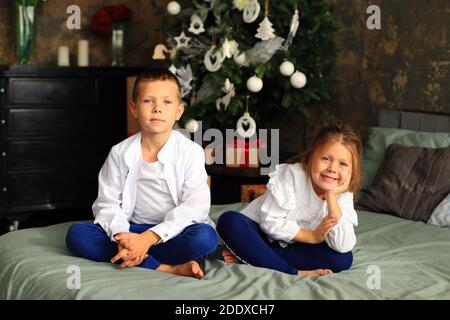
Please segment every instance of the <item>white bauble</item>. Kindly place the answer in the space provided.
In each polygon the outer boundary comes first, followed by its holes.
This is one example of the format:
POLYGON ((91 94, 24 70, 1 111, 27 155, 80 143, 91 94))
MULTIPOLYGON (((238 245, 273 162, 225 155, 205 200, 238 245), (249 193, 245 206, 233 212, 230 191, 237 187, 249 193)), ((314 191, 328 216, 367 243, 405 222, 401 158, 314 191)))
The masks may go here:
POLYGON ((180 12, 181 8, 180 4, 176 1, 170 1, 167 6, 167 9, 168 13, 172 15, 176 15, 180 12))
POLYGON ((255 93, 260 91, 261 90, 263 86, 263 82, 261 78, 260 78, 255 75, 255 76, 250 77, 247 81, 247 86, 248 90, 255 93))
POLYGON ((189 132, 191 133, 195 133, 198 130, 199 126, 198 122, 194 119, 190 119, 185 125, 185 129, 189 132))
POLYGON ((244 52, 243 52, 241 53, 240 53, 236 55, 234 55, 233 59, 236 64, 240 65, 244 65, 246 62, 246 56, 244 52))
POLYGON ((306 84, 307 80, 305 75, 301 72, 297 71, 291 75, 290 80, 291 85, 296 88, 303 88, 306 84))
POLYGON ((295 69, 295 67, 293 63, 289 61, 286 60, 281 64, 279 69, 281 74, 284 76, 290 76, 294 73, 295 69))

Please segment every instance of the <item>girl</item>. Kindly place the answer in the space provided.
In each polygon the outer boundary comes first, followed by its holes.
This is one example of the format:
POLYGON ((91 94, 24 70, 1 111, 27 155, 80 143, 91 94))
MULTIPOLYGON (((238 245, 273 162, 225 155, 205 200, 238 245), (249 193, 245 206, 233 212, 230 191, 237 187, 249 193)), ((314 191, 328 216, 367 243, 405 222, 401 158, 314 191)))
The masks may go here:
POLYGON ((268 190, 261 196, 250 203, 241 213, 230 211, 223 213, 218 221, 217 230, 227 247, 222 253, 225 262, 234 263, 241 261, 252 265, 276 270, 294 275, 305 276, 320 276, 349 269, 353 259, 351 251, 356 241, 353 227, 358 225, 357 215, 353 205, 353 193, 359 190, 362 180, 360 161, 362 150, 360 139, 351 129, 343 125, 331 125, 320 130, 313 143, 301 156, 287 164, 277 165, 275 171, 269 174, 268 190))

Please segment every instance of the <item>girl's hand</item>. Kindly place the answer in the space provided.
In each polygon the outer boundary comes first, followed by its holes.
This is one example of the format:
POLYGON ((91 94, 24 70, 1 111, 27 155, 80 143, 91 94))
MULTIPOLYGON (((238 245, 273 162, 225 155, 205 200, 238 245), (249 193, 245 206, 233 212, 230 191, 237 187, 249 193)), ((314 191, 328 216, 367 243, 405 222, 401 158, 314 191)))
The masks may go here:
POLYGON ((335 187, 329 191, 328 190, 325 195, 327 198, 327 193, 331 192, 332 193, 336 195, 346 192, 348 190, 352 174, 351 171, 350 171, 347 176, 344 180, 342 184, 339 184, 335 187))
POLYGON ((319 243, 323 242, 328 235, 332 228, 337 224, 339 219, 333 218, 331 218, 327 216, 321 222, 313 232, 313 239, 314 243, 319 243))

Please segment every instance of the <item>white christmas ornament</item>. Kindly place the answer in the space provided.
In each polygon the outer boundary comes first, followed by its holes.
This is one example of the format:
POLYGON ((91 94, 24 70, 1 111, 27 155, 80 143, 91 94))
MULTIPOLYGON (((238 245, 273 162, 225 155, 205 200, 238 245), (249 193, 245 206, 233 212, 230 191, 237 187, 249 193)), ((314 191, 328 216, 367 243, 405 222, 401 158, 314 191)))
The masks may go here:
POLYGON ((225 81, 224 86, 221 90, 227 94, 223 97, 216 100, 216 107, 218 111, 220 111, 222 106, 225 111, 230 103, 231 99, 231 98, 235 96, 235 91, 234 84, 230 82, 228 78, 225 81))
POLYGON ((224 83, 224 87, 221 89, 225 92, 228 93, 230 92, 233 87, 234 89, 234 84, 232 84, 228 78, 227 78, 224 83))
POLYGON ((251 49, 246 52, 247 62, 252 65, 264 64, 268 62, 279 49, 283 43, 284 39, 280 37, 276 37, 266 41, 258 41, 251 49))
POLYGON ((291 45, 296 34, 299 26, 299 11, 296 9, 293 16, 292 16, 290 25, 290 29, 287 40, 286 40, 281 49, 282 50, 287 51, 290 45, 291 45))
POLYGON ((244 22, 249 23, 251 23, 255 21, 258 17, 260 12, 260 7, 261 9, 259 2, 256 0, 251 0, 251 1, 243 10, 243 18, 244 22))
POLYGON ((176 75, 177 70, 175 66, 172 64, 168 69, 169 71, 175 75, 176 75))
POLYGON ((255 93, 260 91, 261 90, 263 86, 263 80, 255 75, 254 75, 247 80, 247 86, 248 90, 255 93))
POLYGON ((192 89, 192 87, 190 83, 192 82, 193 78, 192 70, 189 64, 188 64, 186 68, 184 67, 179 67, 181 68, 177 70, 177 76, 179 80, 181 87, 181 96, 184 97, 189 94, 192 89))
POLYGON ((222 46, 222 51, 223 59, 227 58, 231 58, 237 51, 238 53, 238 44, 236 41, 232 40, 231 41, 226 38, 225 39, 222 46))
POLYGON ((297 71, 291 75, 290 80, 291 85, 296 88, 303 88, 306 84, 307 80, 305 75, 301 72, 297 71))
POLYGON ((245 65, 246 63, 247 57, 246 59, 246 55, 243 51, 242 53, 235 54, 233 58, 234 62, 239 65, 245 65))
POLYGON ((256 123, 253 118, 252 118, 248 112, 245 112, 242 117, 239 118, 236 125, 237 131, 239 135, 243 138, 249 138, 253 136, 256 132, 256 123), (244 129, 243 125, 248 126, 249 126, 247 130, 244 129))
POLYGON ((292 36, 295 36, 297 32, 299 25, 299 11, 300 10, 296 9, 293 16, 292 15, 290 26, 290 30, 289 34, 292 34, 292 36))
POLYGON ((189 31, 194 34, 199 34, 205 31, 204 27, 203 22, 200 17, 196 14, 195 14, 190 17, 191 21, 190 26, 188 30, 189 31))
POLYGON ((206 53, 204 57, 204 63, 205 67, 208 71, 213 72, 218 71, 221 67, 222 63, 224 59, 220 50, 217 50, 214 54, 215 47, 217 46, 213 45, 206 53))
POLYGON ((172 1, 168 3, 167 8, 168 13, 172 15, 176 15, 180 12, 181 8, 180 4, 176 1, 172 1))
POLYGON ((198 130, 199 126, 198 122, 194 119, 190 119, 185 125, 185 129, 189 132, 191 133, 195 133, 198 130))
POLYGON ((193 78, 192 70, 189 64, 188 63, 187 67, 183 67, 183 66, 178 69, 173 65, 170 66, 169 69, 174 75, 176 75, 180 83, 181 91, 181 96, 182 98, 187 95, 189 94, 192 89, 191 82, 193 78))
POLYGON ((264 41, 271 39, 275 37, 274 30, 272 27, 272 24, 266 15, 265 18, 263 20, 260 24, 258 29, 257 30, 257 34, 254 36, 264 41))
POLYGON ((186 36, 183 30, 180 35, 178 37, 174 37, 175 40, 177 44, 176 47, 178 49, 184 47, 188 47, 188 44, 191 39, 191 38, 186 36))
POLYGON ((295 70, 295 67, 292 62, 286 60, 281 64, 279 69, 281 74, 284 76, 291 76, 295 70))

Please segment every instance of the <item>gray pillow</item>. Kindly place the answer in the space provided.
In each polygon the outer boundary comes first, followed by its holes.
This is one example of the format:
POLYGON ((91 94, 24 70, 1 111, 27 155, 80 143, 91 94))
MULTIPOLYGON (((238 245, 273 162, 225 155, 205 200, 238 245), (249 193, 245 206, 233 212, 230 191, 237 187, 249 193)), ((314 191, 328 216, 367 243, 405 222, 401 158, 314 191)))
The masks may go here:
POLYGON ((433 210, 445 197, 450 191, 450 148, 429 148, 414 146, 406 146, 398 144, 392 144, 388 148, 381 166, 377 172, 374 181, 367 191, 362 196, 358 203, 359 208, 366 210, 393 214, 403 218, 419 221, 427 221, 433 210))
POLYGON ((450 133, 440 132, 424 132, 402 129, 391 128, 371 127, 368 131, 367 140, 364 147, 363 166, 363 172, 364 176, 363 183, 363 190, 367 190, 372 183, 378 170, 381 165, 388 146, 394 143, 411 146, 417 146, 431 148, 441 148, 450 146, 450 133))

